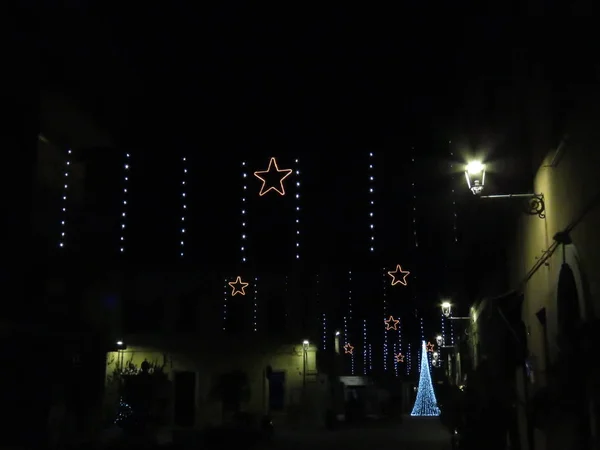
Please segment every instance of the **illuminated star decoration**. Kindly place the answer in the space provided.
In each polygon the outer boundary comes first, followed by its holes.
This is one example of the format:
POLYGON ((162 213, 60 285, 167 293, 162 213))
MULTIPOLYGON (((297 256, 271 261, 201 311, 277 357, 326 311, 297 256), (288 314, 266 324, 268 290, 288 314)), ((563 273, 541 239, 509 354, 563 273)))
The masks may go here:
POLYGON ((388 330, 393 329, 397 331, 397 328, 400 321, 396 319, 393 318, 393 316, 390 316, 389 319, 383 321, 386 325, 386 330, 388 330))
POLYGON ((230 295, 234 296, 238 294, 241 294, 242 296, 246 295, 245 290, 245 288, 250 284, 242 281, 240 276, 237 276, 236 280, 234 282, 230 282, 228 283, 232 289, 232 294, 230 295))
POLYGON ((433 343, 432 345, 429 341, 426 346, 427 350, 427 352, 433 352, 434 348, 433 343))
POLYGON ((404 355, 401 354, 403 353, 397 353, 399 354, 395 355, 396 361, 398 363, 403 363, 404 361, 404 355))
POLYGON ((351 354, 352 356, 354 347, 348 343, 344 345, 344 348, 345 354, 351 354))
POLYGON ((392 281, 391 285, 393 286, 399 283, 405 286, 407 285, 406 277, 411 273, 408 271, 403 271, 400 265, 398 264, 395 271, 389 271, 388 274, 392 277, 392 281))
POLYGON ((273 156, 270 160, 267 170, 263 171, 258 171, 254 172, 255 176, 262 181, 262 186, 259 193, 259 196, 263 196, 269 192, 269 191, 273 190, 283 196, 285 195, 285 191, 283 185, 283 181, 292 173, 292 169, 279 169, 275 158, 273 156), (277 183, 267 186, 268 182, 266 176, 268 175, 272 177, 275 173, 279 178, 277 187, 277 183))

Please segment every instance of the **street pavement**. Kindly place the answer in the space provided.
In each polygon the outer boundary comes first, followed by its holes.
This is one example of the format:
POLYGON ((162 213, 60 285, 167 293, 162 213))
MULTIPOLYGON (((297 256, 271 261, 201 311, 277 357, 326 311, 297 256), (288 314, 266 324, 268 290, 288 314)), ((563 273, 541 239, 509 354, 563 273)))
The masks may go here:
POLYGON ((409 417, 404 418, 403 423, 389 423, 364 427, 359 426, 331 431, 321 430, 283 430, 277 431, 274 440, 268 448, 275 450, 281 449, 290 450, 308 450, 335 449, 351 450, 356 449, 367 450, 371 448, 383 448, 387 447, 405 450, 450 450, 450 434, 437 417, 409 417))

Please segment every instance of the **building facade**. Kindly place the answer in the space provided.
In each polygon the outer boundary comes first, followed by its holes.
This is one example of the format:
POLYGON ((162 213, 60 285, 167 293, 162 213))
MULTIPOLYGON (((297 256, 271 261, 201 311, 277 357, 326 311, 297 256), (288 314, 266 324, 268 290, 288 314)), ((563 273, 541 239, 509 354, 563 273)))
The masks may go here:
POLYGON ((538 392, 540 417, 536 419, 536 449, 570 448, 588 448, 592 441, 597 441, 598 423, 598 369, 593 357, 593 337, 587 330, 595 325, 600 312, 600 287, 594 274, 600 269, 600 204, 599 200, 600 186, 597 174, 600 169, 600 154, 596 149, 600 142, 600 135, 590 123, 575 123, 568 141, 547 154, 537 172, 534 184, 535 191, 544 195, 546 209, 544 218, 528 217, 521 221, 517 236, 513 280, 523 283, 523 297, 522 318, 525 326, 530 359, 528 383, 533 397, 538 392), (542 405, 552 405, 550 412, 542 405))
POLYGON ((600 171, 600 134, 593 121, 598 117, 591 90, 573 98, 574 107, 563 115, 560 125, 566 137, 550 151, 540 151, 551 141, 546 130, 536 127, 532 128, 535 175, 532 192, 542 195, 545 208, 542 215, 521 215, 514 229, 514 238, 508 249, 509 280, 505 294, 478 302, 472 309, 471 353, 476 364, 487 358, 493 362, 497 376, 504 369, 503 377, 494 380, 498 387, 503 386, 514 395, 512 403, 516 406, 518 431, 512 434, 523 449, 542 450, 573 448, 598 448, 598 427, 599 379, 598 364, 594 356, 595 340, 592 330, 597 329, 600 310, 600 288, 596 274, 600 267, 600 181, 597 175, 600 171))
POLYGON ((215 393, 220 381, 236 373, 243 375, 249 394, 234 408, 258 416, 269 414, 277 416, 279 421, 296 422, 311 418, 322 422, 328 383, 317 369, 317 324, 303 323, 299 309, 308 305, 285 295, 285 286, 277 281, 280 277, 261 276, 260 283, 252 277, 244 295, 233 295, 227 277, 200 269, 181 271, 139 269, 126 274, 116 271, 100 282, 85 303, 99 307, 109 304, 114 342, 122 342, 122 347, 107 355, 105 410, 106 419, 114 418, 123 387, 121 371, 131 367, 139 371, 144 360, 160 368, 168 383, 162 400, 168 405, 162 413, 162 426, 170 429, 185 428, 201 428, 231 419, 232 407, 215 393), (270 308, 272 298, 278 300, 280 308, 270 308))
MULTIPOLYGON (((95 322, 93 316, 79 314, 86 309, 81 300, 86 272, 82 264, 72 264, 60 254, 59 248, 65 177, 64 155, 71 149, 82 154, 91 149, 110 148, 113 144, 89 116, 64 96, 17 89, 6 97, 11 122, 4 137, 7 147, 3 188, 6 193, 7 229, 3 236, 2 287, 12 300, 6 303, 0 326, 1 343, 8 369, 2 372, 2 400, 7 410, 16 410, 24 404, 32 405, 27 415, 11 414, 5 426, 12 431, 6 437, 7 444, 31 446, 63 446, 70 442, 87 439, 100 424, 100 407, 102 398, 104 357, 107 348, 102 331, 103 325, 95 322)), ((79 201, 76 195, 70 200, 79 201)))
POLYGON ((258 423, 263 416, 270 415, 278 425, 323 425, 325 417, 325 409, 328 405, 322 400, 328 396, 328 382, 317 370, 315 346, 308 343, 275 344, 271 341, 249 337, 245 339, 242 346, 239 341, 219 337, 196 339, 182 338, 160 339, 150 336, 131 336, 126 348, 109 353, 106 366, 107 382, 106 398, 107 412, 116 417, 119 397, 123 395, 124 374, 139 374, 145 361, 163 373, 166 383, 159 394, 162 407, 159 426, 166 430, 189 429, 202 429, 232 420, 233 415, 240 412, 250 414, 258 423))

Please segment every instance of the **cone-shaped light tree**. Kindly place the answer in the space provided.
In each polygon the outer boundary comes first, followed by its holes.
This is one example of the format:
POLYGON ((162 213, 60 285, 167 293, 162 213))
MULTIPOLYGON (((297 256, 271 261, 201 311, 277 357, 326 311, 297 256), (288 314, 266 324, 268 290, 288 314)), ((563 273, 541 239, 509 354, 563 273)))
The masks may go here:
POLYGON ((426 345, 425 341, 422 341, 422 351, 421 360, 420 375, 417 396, 410 416, 440 416, 440 411, 437 406, 437 402, 433 388, 430 371, 426 345))

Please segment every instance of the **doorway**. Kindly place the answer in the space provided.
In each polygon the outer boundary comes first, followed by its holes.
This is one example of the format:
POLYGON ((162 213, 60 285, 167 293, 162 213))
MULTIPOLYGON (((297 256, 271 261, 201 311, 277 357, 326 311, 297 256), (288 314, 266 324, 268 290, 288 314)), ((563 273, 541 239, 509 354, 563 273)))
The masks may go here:
POLYGON ((195 372, 187 371, 180 372, 176 372, 174 378, 174 421, 176 426, 187 427, 193 426, 195 422, 195 404, 196 376, 195 372))
POLYGON ((575 421, 575 428, 570 437, 575 447, 586 448, 591 438, 589 402, 586 391, 588 383, 586 370, 573 370, 572 368, 580 364, 584 356, 580 351, 582 344, 579 337, 579 329, 583 323, 579 298, 579 293, 575 275, 569 264, 563 263, 560 271, 557 289, 557 335, 559 351, 557 366, 566 369, 559 372, 558 377, 558 389, 564 393, 568 391, 570 407, 564 409, 575 421))
POLYGON ((283 411, 285 404, 285 372, 281 371, 274 371, 270 374, 269 381, 269 411, 283 411))

